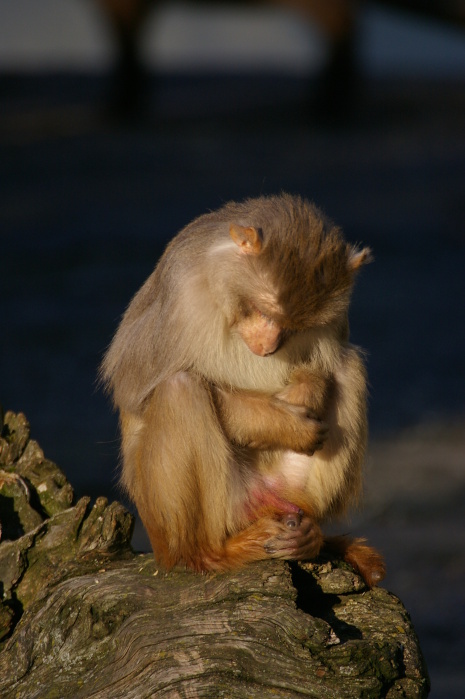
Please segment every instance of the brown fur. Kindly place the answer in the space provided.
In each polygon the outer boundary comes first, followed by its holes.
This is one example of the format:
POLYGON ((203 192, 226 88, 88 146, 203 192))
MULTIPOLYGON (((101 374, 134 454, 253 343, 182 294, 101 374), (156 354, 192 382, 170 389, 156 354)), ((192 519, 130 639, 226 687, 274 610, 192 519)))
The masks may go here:
MULTIPOLYGON (((344 241, 340 232, 313 205, 300 198, 285 194, 229 204, 192 222, 173 239, 150 277, 131 302, 102 364, 102 376, 112 393, 121 418, 124 485, 136 504, 149 535, 156 559, 169 568, 179 562, 198 570, 224 570, 269 557, 304 559, 317 555, 323 543, 319 522, 344 510, 359 494, 366 437, 366 379, 360 352, 348 343, 347 310, 355 272, 369 257, 369 249, 357 250, 344 241)), ((385 573, 381 557, 373 549, 345 541, 338 548, 372 585, 385 573)))

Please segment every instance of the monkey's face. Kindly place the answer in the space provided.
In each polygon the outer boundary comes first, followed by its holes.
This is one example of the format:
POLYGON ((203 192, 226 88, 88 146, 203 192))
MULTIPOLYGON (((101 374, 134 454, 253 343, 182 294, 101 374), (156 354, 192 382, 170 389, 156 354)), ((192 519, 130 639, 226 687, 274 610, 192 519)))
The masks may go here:
POLYGON ((236 323, 236 328, 242 339, 253 354, 264 357, 273 354, 280 346, 284 336, 284 332, 279 323, 256 307, 253 303, 249 302, 246 309, 243 314, 236 323))
POLYGON ((235 309, 233 325, 250 351, 264 357, 275 353, 287 338, 320 328, 333 327, 337 332, 346 327, 347 312, 355 273, 360 265, 369 260, 369 249, 360 251, 346 244, 337 228, 329 227, 317 218, 301 215, 286 227, 275 218, 263 227, 245 226, 235 223, 230 225, 229 234, 236 247, 231 248, 230 276, 225 287, 230 290, 231 307, 235 309))
POLYGON ((294 264, 291 273, 282 275, 282 265, 277 266, 277 274, 272 274, 275 270, 263 254, 244 258, 240 283, 240 287, 236 287, 238 303, 233 323, 234 328, 250 351, 259 356, 265 357, 273 354, 293 339, 299 343, 299 337, 309 338, 313 331, 332 326, 338 328, 345 323, 352 284, 350 275, 346 272, 342 283, 334 285, 330 276, 326 273, 324 261, 317 269, 299 260, 300 265, 294 264))

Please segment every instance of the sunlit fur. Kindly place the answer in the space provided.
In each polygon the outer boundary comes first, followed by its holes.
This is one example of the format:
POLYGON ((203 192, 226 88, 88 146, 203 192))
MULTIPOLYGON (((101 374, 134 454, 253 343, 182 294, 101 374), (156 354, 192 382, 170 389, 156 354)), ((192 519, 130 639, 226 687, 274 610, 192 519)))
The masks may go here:
MULTIPOLYGON (((120 412, 123 464, 122 482, 136 504, 149 535, 156 558, 168 568, 180 562, 197 570, 224 570, 270 556, 298 558, 317 554, 324 542, 317 525, 326 518, 343 511, 359 495, 366 438, 366 377, 360 352, 348 342, 347 310, 355 272, 371 255, 367 248, 360 250, 345 243, 340 232, 315 206, 300 198, 285 194, 229 204, 192 222, 171 241, 156 268, 129 305, 102 365, 102 376, 120 412), (283 515, 301 508, 307 523, 291 535, 283 523, 283 515), (272 339, 279 337, 280 346, 268 356, 254 355, 256 344, 262 342, 265 326, 272 339)), ((325 542, 361 570, 369 584, 375 584, 385 572, 379 554, 359 542, 339 539, 325 542)))

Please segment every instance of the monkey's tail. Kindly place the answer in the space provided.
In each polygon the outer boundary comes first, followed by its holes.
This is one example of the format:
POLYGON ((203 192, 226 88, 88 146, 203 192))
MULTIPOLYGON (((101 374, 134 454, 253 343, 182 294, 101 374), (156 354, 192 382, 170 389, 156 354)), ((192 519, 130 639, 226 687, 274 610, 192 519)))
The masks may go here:
POLYGON ((366 544, 366 540, 362 538, 352 538, 348 536, 336 536, 332 537, 325 537, 323 546, 320 553, 340 558, 350 564, 363 578, 368 587, 372 588, 381 582, 385 576, 386 571, 384 559, 380 553, 374 548, 366 544))

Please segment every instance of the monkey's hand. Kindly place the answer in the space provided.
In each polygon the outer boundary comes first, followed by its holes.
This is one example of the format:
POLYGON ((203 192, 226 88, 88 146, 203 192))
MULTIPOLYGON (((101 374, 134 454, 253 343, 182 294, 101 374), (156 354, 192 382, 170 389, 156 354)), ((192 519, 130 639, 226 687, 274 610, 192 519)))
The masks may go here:
POLYGON ((279 392, 275 397, 290 404, 305 406, 321 417, 324 415, 331 383, 330 379, 306 367, 300 367, 291 374, 288 385, 279 392))
POLYGON ((282 437, 282 447, 290 449, 299 453, 304 453, 310 455, 323 448, 329 433, 329 425, 310 409, 304 405, 295 405, 284 401, 275 396, 272 400, 277 409, 286 413, 287 418, 285 432, 282 437))
POLYGON ((318 555, 323 544, 323 535, 319 526, 309 517, 301 511, 297 513, 289 513, 282 516, 281 521, 282 530, 278 533, 276 537, 267 542, 264 547, 266 552, 270 557, 275 558, 295 560, 306 560, 314 558, 318 555))

